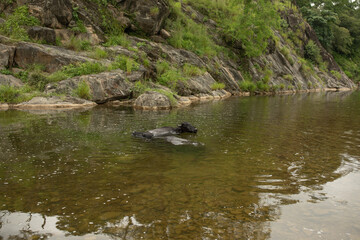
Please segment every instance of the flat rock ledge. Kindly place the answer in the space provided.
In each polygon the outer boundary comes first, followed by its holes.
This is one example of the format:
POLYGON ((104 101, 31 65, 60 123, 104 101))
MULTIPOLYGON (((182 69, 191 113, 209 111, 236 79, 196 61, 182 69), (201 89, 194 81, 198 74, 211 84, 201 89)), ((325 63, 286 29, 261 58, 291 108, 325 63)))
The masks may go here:
POLYGON ((72 97, 67 97, 63 98, 55 96, 53 97, 35 97, 29 101, 27 102, 21 103, 19 104, 9 105, 8 108, 15 109, 44 109, 65 108, 87 108, 92 107, 97 105, 96 103, 83 99, 72 97))
POLYGON ((206 94, 202 93, 194 95, 188 96, 180 96, 174 95, 174 97, 177 101, 176 103, 172 103, 168 97, 164 94, 154 91, 150 91, 146 92, 138 97, 133 103, 133 107, 137 109, 148 110, 166 110, 174 108, 185 107, 190 105, 196 102, 204 102, 208 101, 224 99, 230 97, 232 94, 224 90, 217 90, 210 93, 211 94, 206 94))

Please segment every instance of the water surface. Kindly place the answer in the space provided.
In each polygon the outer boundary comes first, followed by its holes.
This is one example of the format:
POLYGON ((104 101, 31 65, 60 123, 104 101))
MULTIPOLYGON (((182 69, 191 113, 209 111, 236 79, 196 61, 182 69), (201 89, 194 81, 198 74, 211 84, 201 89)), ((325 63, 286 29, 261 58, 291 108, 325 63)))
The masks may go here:
POLYGON ((90 110, 58 111, 0 111, 0 239, 219 239, 360 239, 360 92, 344 92, 279 96, 232 98, 227 100, 196 105, 185 109, 156 112, 138 111, 122 107, 98 107, 90 110), (174 126, 183 121, 188 121, 198 128, 198 135, 186 134, 181 137, 204 144, 197 146, 175 146, 162 140, 150 141, 132 138, 131 131, 141 131, 162 126, 174 126))

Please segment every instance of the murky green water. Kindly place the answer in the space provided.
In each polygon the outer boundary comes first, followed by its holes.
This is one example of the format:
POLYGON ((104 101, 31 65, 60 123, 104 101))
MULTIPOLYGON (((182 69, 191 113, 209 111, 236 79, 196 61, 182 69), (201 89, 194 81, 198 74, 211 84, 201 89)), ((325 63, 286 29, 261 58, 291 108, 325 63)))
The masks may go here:
POLYGON ((169 112, 145 112, 124 108, 99 108, 66 112, 54 111, 49 114, 45 112, 5 111, 0 112, 0 239, 144 239, 360 239, 360 92, 346 92, 288 96, 231 98, 224 101, 202 104, 169 112), (175 146, 162 140, 148 141, 133 138, 130 132, 150 129, 166 125, 174 126, 183 121, 188 121, 198 128, 198 135, 187 134, 182 137, 205 144, 201 146, 175 146))

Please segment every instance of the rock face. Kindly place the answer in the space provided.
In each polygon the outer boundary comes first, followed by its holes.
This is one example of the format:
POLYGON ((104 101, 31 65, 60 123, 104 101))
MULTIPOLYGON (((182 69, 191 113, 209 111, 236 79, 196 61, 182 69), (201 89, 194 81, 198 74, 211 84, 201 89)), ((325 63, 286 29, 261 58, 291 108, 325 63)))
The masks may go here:
POLYGON ((16 47, 14 59, 15 64, 22 68, 26 68, 32 64, 40 64, 45 66, 45 71, 50 72, 50 73, 59 70, 62 66, 77 62, 93 61, 94 60, 77 55, 77 53, 71 51, 56 47, 37 44, 31 43, 20 42, 16 47))
POLYGON ((77 88, 80 83, 84 81, 88 84, 90 88, 90 92, 92 97, 91 100, 97 103, 104 103, 108 101, 115 100, 126 99, 132 97, 132 92, 133 84, 127 79, 129 78, 135 81, 139 80, 143 78, 143 73, 139 72, 134 72, 130 75, 126 75, 123 71, 120 70, 112 72, 105 72, 97 74, 87 75, 73 78, 61 81, 57 83, 53 83, 46 86, 46 92, 51 93, 61 93, 70 94, 77 88))
POLYGON ((57 28, 62 28, 68 26, 72 18, 72 10, 73 12, 72 5, 70 1, 71 0, 46 0, 45 3, 44 10, 43 23, 46 27, 57 28))
POLYGON ((216 83, 216 82, 211 75, 207 72, 204 74, 199 76, 193 77, 189 79, 184 82, 179 81, 176 89, 179 95, 184 96, 192 95, 200 93, 211 93, 212 89, 211 88, 212 84, 216 83))
POLYGON ((134 107, 137 108, 147 110, 167 109, 171 109, 171 103, 169 99, 165 95, 158 92, 152 91, 148 91, 141 95, 136 99, 134 103, 134 107))
POLYGON ((27 32, 32 39, 43 41, 49 44, 55 45, 56 43, 56 35, 54 29, 44 27, 40 27, 36 26, 34 27, 30 27, 27 32))
POLYGON ((158 33, 162 27, 166 19, 170 13, 169 5, 167 1, 163 0, 136 0, 138 1, 130 0, 118 0, 118 4, 121 8, 127 12, 133 13, 135 15, 135 19, 134 19, 141 30, 150 36, 158 33))
POLYGON ((12 66, 15 51, 15 47, 4 45, 0 43, 0 69, 6 68, 12 66))
POLYGON ((21 80, 16 78, 13 76, 9 75, 5 75, 0 73, 0 85, 7 85, 15 87, 20 87, 24 85, 24 84, 21 80))

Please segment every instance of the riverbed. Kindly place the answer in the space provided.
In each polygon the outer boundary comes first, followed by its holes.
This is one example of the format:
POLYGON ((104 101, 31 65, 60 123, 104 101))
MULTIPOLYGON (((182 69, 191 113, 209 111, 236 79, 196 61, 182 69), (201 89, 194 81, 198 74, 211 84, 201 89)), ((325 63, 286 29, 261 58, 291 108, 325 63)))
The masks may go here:
POLYGON ((0 111, 0 239, 277 239, 360 239, 360 92, 324 92, 318 93, 275 96, 232 97, 225 100, 193 105, 187 108, 164 111, 141 111, 123 107, 96 107, 92 109, 62 110, 16 110, 0 111), (163 126, 176 126, 185 120, 198 128, 198 134, 183 134, 181 137, 200 144, 194 145, 175 146, 161 139, 147 140, 132 137, 131 133, 163 126))

